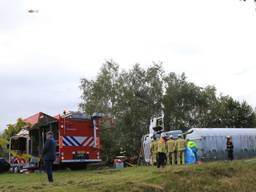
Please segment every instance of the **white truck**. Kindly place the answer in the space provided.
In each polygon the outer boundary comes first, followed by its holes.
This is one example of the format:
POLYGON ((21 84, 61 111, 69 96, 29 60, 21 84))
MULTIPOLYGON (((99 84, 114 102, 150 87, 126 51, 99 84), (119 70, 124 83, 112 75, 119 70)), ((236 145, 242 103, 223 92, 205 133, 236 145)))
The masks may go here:
POLYGON ((162 132, 165 132, 165 133, 167 136, 167 137, 171 135, 175 138, 177 138, 179 134, 182 134, 182 131, 180 130, 167 131, 167 132, 164 131, 164 125, 163 116, 155 118, 153 118, 151 119, 149 129, 149 134, 144 135, 142 138, 142 146, 144 161, 148 164, 150 164, 150 155, 151 157, 150 149, 150 145, 153 140, 153 137, 155 137, 158 139, 159 139, 162 132))

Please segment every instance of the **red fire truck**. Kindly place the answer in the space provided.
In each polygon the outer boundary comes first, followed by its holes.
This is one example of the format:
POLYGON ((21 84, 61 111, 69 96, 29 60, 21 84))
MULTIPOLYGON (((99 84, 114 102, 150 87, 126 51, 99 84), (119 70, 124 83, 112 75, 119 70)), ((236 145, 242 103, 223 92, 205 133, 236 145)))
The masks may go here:
POLYGON ((63 114, 55 116, 54 117, 41 112, 38 113, 23 120, 30 124, 26 129, 29 137, 19 137, 17 136, 12 138, 11 143, 11 150, 17 150, 21 153, 29 154, 32 156, 31 160, 33 161, 39 157, 45 142, 46 138, 46 133, 51 130, 53 132, 56 143, 56 160, 55 164, 66 164, 70 163, 72 164, 94 162, 100 162, 100 140, 99 133, 100 121, 103 114, 96 113, 90 116, 85 113, 77 112, 64 112, 63 114))
POLYGON ((86 115, 87 114, 69 113, 63 116, 57 116, 59 135, 58 141, 59 145, 59 158, 60 162, 65 163, 88 162, 97 162, 101 161, 100 158, 100 148, 99 125, 99 120, 102 116, 99 114, 95 114, 91 117, 88 118, 86 115))

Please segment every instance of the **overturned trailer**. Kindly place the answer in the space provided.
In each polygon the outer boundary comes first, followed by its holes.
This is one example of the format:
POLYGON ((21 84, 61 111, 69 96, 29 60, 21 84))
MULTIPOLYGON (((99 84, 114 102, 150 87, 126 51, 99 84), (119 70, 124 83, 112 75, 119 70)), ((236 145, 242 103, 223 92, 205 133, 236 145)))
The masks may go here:
POLYGON ((223 160, 227 159, 227 153, 226 148, 227 136, 231 136, 233 141, 234 149, 234 159, 242 159, 256 157, 256 128, 193 128, 187 131, 191 133, 186 135, 186 139, 192 140, 196 142, 198 146, 198 155, 200 159, 205 160, 223 160))
POLYGON ((25 152, 31 156, 33 161, 39 161, 46 138, 46 133, 52 130, 56 144, 56 159, 55 164, 77 164, 93 162, 100 162, 100 145, 99 128, 100 124, 101 114, 97 113, 92 116, 87 115, 86 113, 76 112, 70 112, 60 115, 54 117, 41 112, 38 113, 23 120, 31 125, 26 129, 28 133, 25 138, 17 134, 11 141, 11 146, 15 146, 15 142, 19 141, 16 149, 25 152))

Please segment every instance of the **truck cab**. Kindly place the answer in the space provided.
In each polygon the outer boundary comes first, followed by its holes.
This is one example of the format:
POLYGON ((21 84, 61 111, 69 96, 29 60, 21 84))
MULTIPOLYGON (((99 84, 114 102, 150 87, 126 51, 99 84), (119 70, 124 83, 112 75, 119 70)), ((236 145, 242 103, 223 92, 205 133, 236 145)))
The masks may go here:
MULTIPOLYGON (((95 162, 100 162, 100 138, 99 134, 102 114, 96 113, 91 116, 83 112, 77 112, 70 111, 55 116, 51 116, 41 112, 35 114, 23 120, 28 123, 29 123, 29 127, 19 133, 11 138, 10 146, 12 151, 15 150, 21 151, 29 157, 31 163, 37 166, 40 166, 40 158, 44 144, 46 140, 46 135, 48 131, 52 131, 56 145, 56 160, 53 164, 77 164, 95 162)), ((10 161, 11 163, 12 154, 10 154, 10 161)))

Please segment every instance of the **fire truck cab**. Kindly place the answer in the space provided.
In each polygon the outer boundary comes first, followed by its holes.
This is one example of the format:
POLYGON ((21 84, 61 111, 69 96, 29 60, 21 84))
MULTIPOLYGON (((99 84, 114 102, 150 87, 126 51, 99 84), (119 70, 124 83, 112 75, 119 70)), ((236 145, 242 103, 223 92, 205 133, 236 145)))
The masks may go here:
POLYGON ((59 145, 59 161, 62 163, 68 163, 91 162, 97 162, 101 161, 100 158, 100 148, 99 125, 99 120, 102 114, 96 113, 91 117, 84 113, 77 113, 71 112, 61 116, 56 117, 58 121, 59 145))
POLYGON ((29 143, 27 146, 29 147, 28 151, 32 158, 30 159, 39 159, 38 157, 40 156, 46 139, 46 133, 52 130, 56 144, 56 159, 55 164, 66 164, 70 163, 75 164, 79 163, 100 162, 100 141, 99 132, 100 120, 103 114, 96 113, 91 116, 85 113, 79 112, 74 112, 64 112, 63 114, 55 116, 54 117, 41 112, 34 115, 23 120, 31 125, 27 128, 29 135, 29 143))

